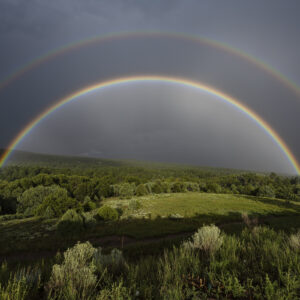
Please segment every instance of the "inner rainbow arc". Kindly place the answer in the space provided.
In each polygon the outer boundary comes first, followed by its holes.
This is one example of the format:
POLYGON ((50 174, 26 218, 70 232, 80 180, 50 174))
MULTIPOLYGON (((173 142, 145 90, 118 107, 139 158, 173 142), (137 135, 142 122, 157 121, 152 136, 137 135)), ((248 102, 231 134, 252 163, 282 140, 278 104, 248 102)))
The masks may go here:
POLYGON ((155 82, 155 81, 178 84, 199 89, 208 93, 216 96, 222 100, 234 106, 244 113, 260 126, 273 140, 284 154, 297 174, 300 175, 300 167, 298 162, 292 152, 287 145, 275 130, 255 112, 245 105, 236 99, 212 87, 199 82, 178 77, 160 76, 153 75, 151 76, 146 76, 142 75, 140 76, 125 77, 113 79, 91 85, 76 91, 61 99, 53 105, 41 113, 22 129, 9 145, 7 149, 0 158, 0 168, 4 166, 10 155, 18 145, 31 131, 40 122, 48 115, 55 111, 65 104, 77 99, 77 98, 95 90, 124 83, 143 82, 155 82))

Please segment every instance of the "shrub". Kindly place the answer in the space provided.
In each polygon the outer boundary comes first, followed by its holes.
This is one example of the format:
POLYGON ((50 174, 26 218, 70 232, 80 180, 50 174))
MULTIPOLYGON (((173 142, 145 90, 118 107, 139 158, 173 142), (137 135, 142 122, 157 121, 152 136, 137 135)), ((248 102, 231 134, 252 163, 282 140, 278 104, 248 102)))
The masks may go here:
POLYGON ((98 211, 96 216, 98 219, 107 221, 110 220, 118 220, 119 215, 118 214, 117 210, 111 207, 107 206, 102 206, 98 211))
POLYGON ((186 192, 187 190, 185 184, 182 182, 176 182, 172 185, 171 190, 174 193, 186 192))
POLYGON ((209 183, 207 186, 207 192, 212 193, 220 193, 222 192, 222 188, 219 184, 215 183, 209 183))
POLYGON ((83 208, 85 212, 90 211, 97 208, 97 206, 95 202, 91 201, 90 197, 88 196, 86 196, 84 200, 83 207, 83 208))
POLYGON ((54 211, 49 205, 44 212, 43 215, 44 218, 48 219, 55 218, 55 216, 56 216, 54 211))
POLYGON ((137 196, 141 196, 148 195, 149 193, 145 185, 143 184, 139 184, 136 189, 136 194, 137 196))
POLYGON ((133 211, 135 211, 141 208, 142 206, 140 202, 141 201, 135 200, 137 199, 133 199, 131 200, 130 200, 128 208, 133 211))
POLYGON ((220 231, 220 229, 214 225, 209 225, 211 226, 204 226, 197 231, 192 237, 192 240, 184 243, 184 247, 189 248, 196 249, 200 249, 204 251, 209 254, 213 254, 219 249, 222 244, 223 240, 223 236, 221 236, 220 231))
POLYGON ((59 232, 64 233, 75 233, 79 231, 82 231, 84 227, 83 217, 74 210, 73 209, 69 209, 60 219, 57 225, 57 228, 59 232))
POLYGON ((231 184, 230 189, 233 194, 239 194, 239 191, 236 185, 235 184, 231 184))
POLYGON ((207 192, 207 184, 204 182, 199 182, 199 190, 203 192, 207 192))
POLYGON ((94 263, 97 271, 99 272, 103 272, 105 268, 109 268, 109 271, 113 273, 120 270, 124 265, 125 261, 123 257, 122 251, 113 248, 109 254, 104 254, 102 253, 102 249, 100 246, 94 254, 94 263))
POLYGON ((164 193, 171 193, 171 183, 165 181, 163 182, 162 183, 162 188, 164 193))
MULTIPOLYGON (((130 288, 124 286, 123 281, 119 281, 121 282, 114 282, 109 288, 105 288, 100 291, 100 292, 97 296, 96 300, 110 300, 119 299, 117 300, 126 299, 132 299, 132 296, 130 292, 130 288)), ((135 295, 138 296, 138 294, 135 295)))
POLYGON ((96 249, 88 242, 84 243, 77 243, 74 247, 67 250, 64 254, 64 260, 61 265, 55 264, 52 269, 51 277, 48 283, 49 295, 50 296, 56 297, 63 294, 66 297, 62 299, 69 299, 68 295, 73 295, 72 299, 85 299, 92 295, 96 286, 97 280, 95 273, 95 267, 93 263, 93 259, 96 249))
POLYGON ((257 196, 268 197, 273 197, 271 198, 275 197, 275 192, 272 186, 268 185, 264 185, 264 186, 259 187, 257 192, 257 196))
POLYGON ((298 251, 300 251, 300 229, 296 234, 292 234, 289 239, 289 244, 293 250, 298 251))
POLYGON ((186 187, 188 191, 195 192, 199 192, 199 187, 198 183, 194 182, 186 182, 185 185, 186 183, 186 187))
POLYGON ((163 188, 162 184, 160 180, 156 180, 158 181, 155 181, 152 187, 152 193, 158 194, 163 193, 163 188))

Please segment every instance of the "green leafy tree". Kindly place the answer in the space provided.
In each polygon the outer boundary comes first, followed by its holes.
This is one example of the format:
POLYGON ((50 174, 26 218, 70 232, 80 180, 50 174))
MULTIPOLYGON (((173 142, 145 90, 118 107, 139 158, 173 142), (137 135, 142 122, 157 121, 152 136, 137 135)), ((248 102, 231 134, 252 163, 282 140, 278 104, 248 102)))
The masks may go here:
POLYGON ((275 192, 272 186, 268 185, 264 185, 260 187, 259 187, 257 192, 257 196, 268 197, 275 197, 275 192))
POLYGON ((18 201, 17 212, 19 213, 23 213, 28 216, 36 214, 35 213, 35 211, 39 205, 41 205, 46 198, 54 192, 56 188, 54 186, 50 187, 38 186, 29 189, 25 191, 22 195, 18 197, 18 201))
POLYGON ((54 217, 59 217, 63 215, 68 209, 75 208, 79 209, 80 207, 79 203, 74 199, 70 198, 66 189, 61 188, 57 186, 52 186, 51 189, 51 193, 45 197, 42 203, 36 208, 35 213, 36 215, 41 216, 46 216, 46 211, 50 209, 54 212, 53 213, 54 217))
POLYGON ((207 186, 207 192, 214 193, 221 193, 222 191, 222 187, 217 183, 209 183, 207 186))
POLYGON ((149 193, 145 185, 143 184, 139 184, 136 189, 136 194, 137 196, 141 196, 148 195, 149 193))

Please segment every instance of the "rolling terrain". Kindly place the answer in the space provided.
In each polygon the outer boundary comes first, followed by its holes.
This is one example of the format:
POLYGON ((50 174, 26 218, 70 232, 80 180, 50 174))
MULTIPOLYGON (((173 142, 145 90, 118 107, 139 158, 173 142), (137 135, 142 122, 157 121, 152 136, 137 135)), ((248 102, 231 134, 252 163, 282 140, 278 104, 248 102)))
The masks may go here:
POLYGON ((300 181, 298 177, 224 169, 206 168, 173 164, 58 156, 20 152, 16 152, 12 159, 0 172, 0 295, 13 295, 16 299, 192 299, 190 295, 202 299, 267 299, 271 295, 276 299, 297 299, 299 291, 300 260, 298 246, 300 227, 300 181), (70 281, 57 286, 55 264, 67 268, 67 253, 74 253, 68 258, 78 261, 76 251, 81 251, 82 258, 93 252, 93 260, 87 256, 82 266, 73 267, 63 276, 78 276, 87 265, 91 276, 96 276, 101 282, 99 286, 94 283, 78 286, 70 281), (246 273, 240 269, 240 264, 247 264, 246 273))

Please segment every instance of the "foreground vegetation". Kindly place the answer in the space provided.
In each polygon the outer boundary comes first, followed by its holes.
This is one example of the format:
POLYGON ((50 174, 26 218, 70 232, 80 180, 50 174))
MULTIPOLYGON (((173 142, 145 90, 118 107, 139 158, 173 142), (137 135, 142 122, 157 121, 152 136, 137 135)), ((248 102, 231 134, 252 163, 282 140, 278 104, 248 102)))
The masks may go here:
POLYGON ((10 300, 37 299, 300 299, 300 177, 221 169, 201 168, 175 165, 60 157, 19 153, 15 161, 0 171, 0 299, 10 300))
POLYGON ((150 255, 134 260, 126 259, 120 250, 114 249, 107 253, 103 253, 102 249, 93 247, 89 242, 77 244, 65 252, 63 256, 59 254, 52 261, 37 263, 33 266, 18 268, 14 271, 8 271, 7 264, 3 263, 0 272, 1 280, 0 299, 177 299, 298 299, 300 294, 300 232, 289 236, 282 232, 278 233, 266 227, 256 227, 244 229, 239 237, 232 235, 227 235, 220 231, 218 227, 212 225, 200 228, 190 239, 171 249, 166 249, 162 255, 150 255))

